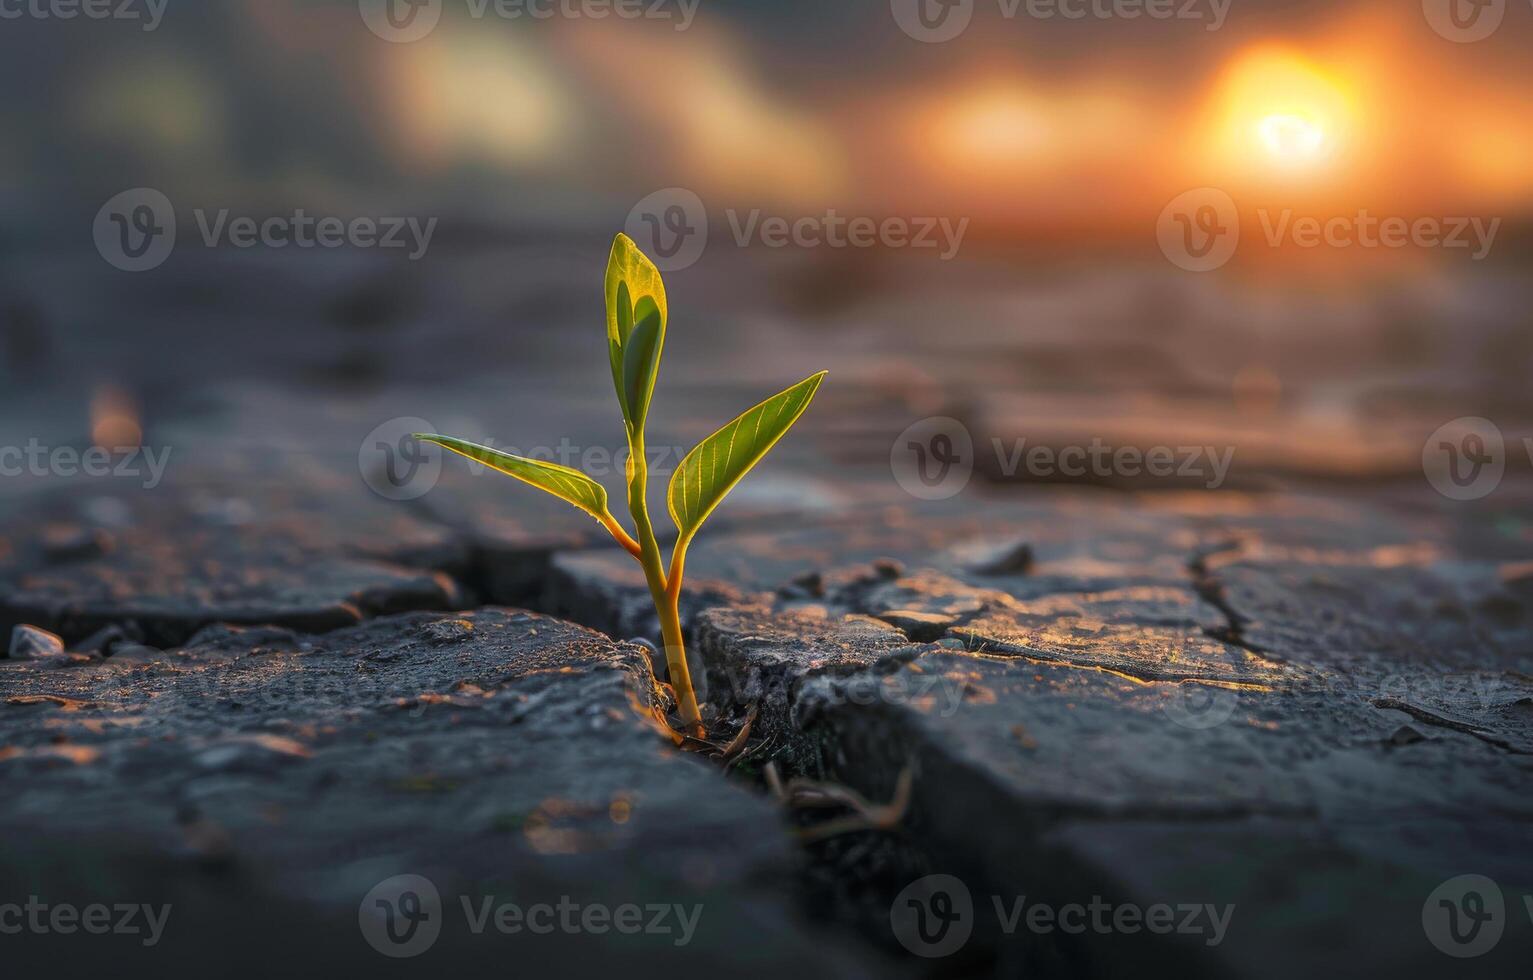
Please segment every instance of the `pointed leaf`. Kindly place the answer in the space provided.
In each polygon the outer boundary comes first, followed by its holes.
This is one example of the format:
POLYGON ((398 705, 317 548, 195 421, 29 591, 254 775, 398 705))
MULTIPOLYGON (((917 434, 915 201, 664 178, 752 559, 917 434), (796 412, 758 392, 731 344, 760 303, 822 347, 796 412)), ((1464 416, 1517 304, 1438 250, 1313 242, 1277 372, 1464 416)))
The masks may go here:
POLYGON ((672 476, 667 495, 668 507, 683 540, 690 538, 714 509, 743 477, 793 425, 808 407, 826 373, 822 372, 758 404, 707 438, 689 453, 672 476))
POLYGON ((605 487, 579 471, 549 462, 516 456, 462 440, 435 434, 415 434, 415 438, 432 443, 557 496, 604 523, 610 520, 605 487))
POLYGON ((615 387, 626 418, 631 424, 623 379, 623 367, 627 344, 635 325, 642 322, 650 305, 659 313, 659 344, 662 348, 668 314, 668 308, 663 280, 659 271, 627 235, 619 234, 614 240, 605 277, 605 294, 609 357, 615 387))
POLYGON ((626 416, 636 431, 642 431, 654 390, 660 357, 663 334, 659 312, 652 302, 645 301, 640 304, 642 309, 647 302, 649 311, 630 334, 624 350, 622 391, 626 416))

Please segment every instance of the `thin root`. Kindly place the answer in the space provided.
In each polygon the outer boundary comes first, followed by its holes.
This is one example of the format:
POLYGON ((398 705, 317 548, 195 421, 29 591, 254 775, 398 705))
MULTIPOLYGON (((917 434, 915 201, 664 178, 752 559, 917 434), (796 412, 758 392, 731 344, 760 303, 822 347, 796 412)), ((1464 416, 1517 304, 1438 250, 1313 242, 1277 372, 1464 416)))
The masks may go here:
POLYGON ((768 763, 763 770, 770 792, 784 805, 800 809, 844 808, 851 810, 852 814, 798 830, 799 839, 809 842, 849 833, 873 830, 892 830, 899 826, 908 810, 912 794, 915 771, 913 764, 907 764, 898 775, 893 796, 886 805, 873 804, 855 790, 843 785, 796 778, 783 783, 774 763, 768 763))

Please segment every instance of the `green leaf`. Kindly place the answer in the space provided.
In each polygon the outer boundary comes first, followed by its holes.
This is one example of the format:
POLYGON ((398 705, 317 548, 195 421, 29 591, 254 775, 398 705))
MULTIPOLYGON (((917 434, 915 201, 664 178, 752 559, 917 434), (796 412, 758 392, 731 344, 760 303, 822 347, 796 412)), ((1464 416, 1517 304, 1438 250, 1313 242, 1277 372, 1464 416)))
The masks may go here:
POLYGON ((667 495, 668 507, 683 540, 689 539, 730 491, 768 452, 806 410, 827 372, 821 372, 758 404, 704 440, 689 453, 672 476, 667 495))
POLYGON ((552 463, 511 455, 488 447, 441 435, 416 433, 414 438, 435 444, 559 497, 606 524, 610 519, 605 488, 578 470, 552 463))
POLYGON ((652 397, 660 358, 663 330, 658 309, 647 299, 640 304, 640 310, 649 309, 629 336, 624 350, 622 391, 626 417, 637 431, 642 431, 652 397))
MULTIPOLYGON (((626 234, 618 234, 614 240, 605 277, 605 295, 609 358, 615 387, 627 421, 634 424, 624 381, 624 367, 630 338, 639 325, 643 324, 651 310, 658 313, 658 334, 654 357, 656 363, 663 347, 668 311, 665 289, 661 273, 626 234)), ((653 371, 650 371, 650 391, 653 386, 653 371)))

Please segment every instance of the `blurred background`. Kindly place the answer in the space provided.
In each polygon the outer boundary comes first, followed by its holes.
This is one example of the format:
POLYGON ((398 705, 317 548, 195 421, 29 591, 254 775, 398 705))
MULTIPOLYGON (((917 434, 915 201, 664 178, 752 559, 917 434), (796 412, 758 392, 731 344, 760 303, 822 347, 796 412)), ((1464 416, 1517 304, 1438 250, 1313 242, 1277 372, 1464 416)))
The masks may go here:
MULTIPOLYGON (((0 19, 0 133, 0 444, 173 448, 166 479, 195 487, 245 465, 244 479, 290 482, 308 469, 357 478, 356 459, 377 426, 403 416, 504 447, 623 447, 603 354, 599 281, 612 234, 625 228, 667 268, 673 314, 650 442, 682 449, 761 397, 826 366, 832 378, 776 472, 804 479, 755 491, 832 504, 898 490, 889 451, 905 427, 931 415, 957 418, 972 435, 981 485, 1076 477, 1008 472, 990 445, 1210 446, 1235 450, 1225 487, 1305 483, 1424 491, 1422 448, 1439 425, 1482 416, 1503 433, 1509 477, 1529 471, 1519 440, 1533 420, 1528 264, 1533 194, 1533 4, 1384 0, 1033 1, 471 0, 129 0, 108 17, 62 17, 43 0, 27 0, 0 19), (1396 247, 1364 242, 1368 220, 1440 221, 1442 242, 1414 231, 1396 247), (346 227, 343 243, 297 245, 304 219, 346 227), (353 232, 357 217, 400 224, 393 246, 353 232), (868 240, 831 242, 840 218, 878 229, 868 240), (1298 220, 1338 231, 1305 244, 1298 220), (240 218, 277 236, 240 239, 240 218)), ((1079 478, 1139 488, 1182 488, 1187 482, 1113 471, 1079 478)), ((66 480, 3 481, 6 491, 52 491, 66 480)))

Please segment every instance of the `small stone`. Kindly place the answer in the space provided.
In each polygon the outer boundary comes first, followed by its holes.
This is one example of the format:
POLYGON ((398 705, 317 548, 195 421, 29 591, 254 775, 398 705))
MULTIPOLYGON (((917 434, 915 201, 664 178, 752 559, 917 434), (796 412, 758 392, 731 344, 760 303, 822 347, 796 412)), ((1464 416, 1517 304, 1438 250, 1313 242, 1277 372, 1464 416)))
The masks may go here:
POLYGON ((463 619, 432 621, 421 628, 421 634, 427 641, 437 645, 442 645, 460 642, 472 636, 474 628, 472 623, 463 619))
POLYGON ((15 660, 39 660, 65 656, 64 643, 58 635, 31 625, 22 624, 14 627, 11 637, 9 649, 9 658, 15 660))
POLYGON ((872 561, 872 567, 879 578, 886 580, 894 580, 900 578, 904 573, 904 564, 897 559, 889 558, 879 558, 872 561))
POLYGON ((955 621, 953 617, 939 614, 905 609, 900 609, 881 613, 878 617, 903 632, 914 642, 935 642, 942 638, 948 629, 955 621))
POLYGON ((1402 725, 1387 739, 1388 743, 1397 746, 1409 745, 1425 740, 1425 736, 1417 729, 1409 725, 1402 725))
POLYGON ((1000 548, 971 562, 969 568, 974 574, 984 576, 1001 576, 1026 574, 1035 562, 1032 547, 1027 542, 1016 542, 1000 548))
POLYGON ((819 598, 824 596, 824 581, 822 573, 818 571, 812 571, 797 576, 790 582, 790 586, 800 590, 805 596, 819 598))

